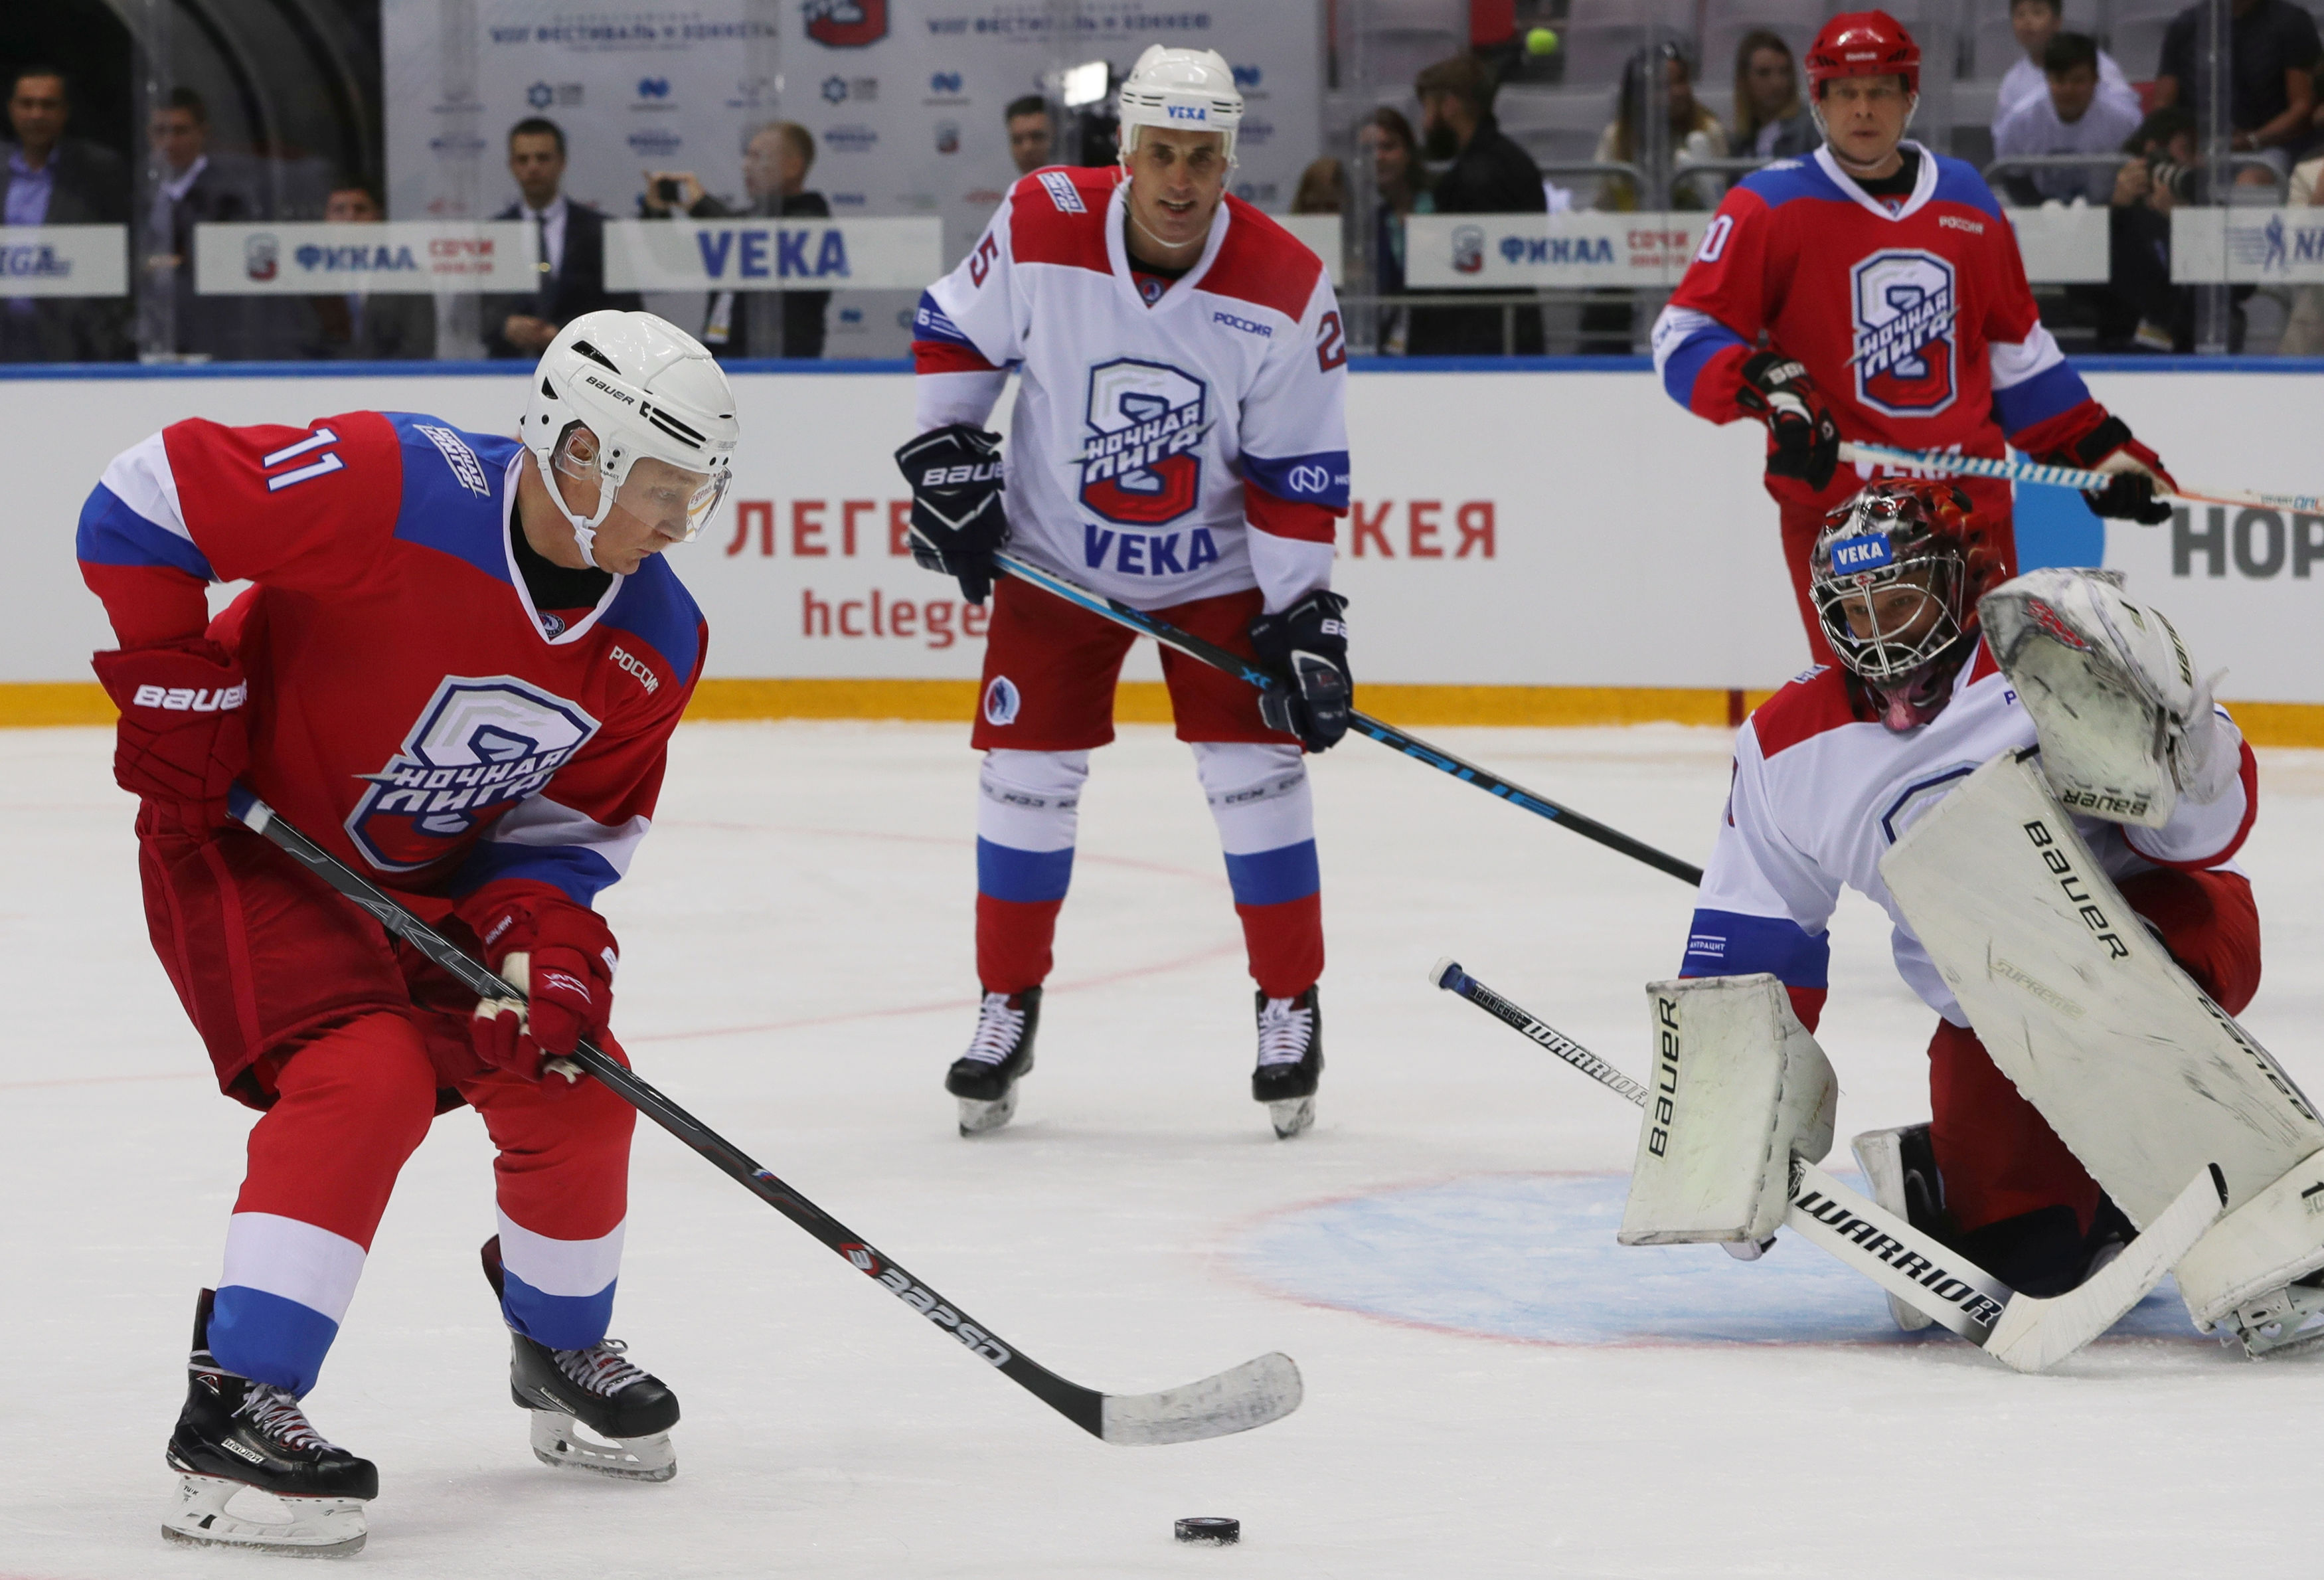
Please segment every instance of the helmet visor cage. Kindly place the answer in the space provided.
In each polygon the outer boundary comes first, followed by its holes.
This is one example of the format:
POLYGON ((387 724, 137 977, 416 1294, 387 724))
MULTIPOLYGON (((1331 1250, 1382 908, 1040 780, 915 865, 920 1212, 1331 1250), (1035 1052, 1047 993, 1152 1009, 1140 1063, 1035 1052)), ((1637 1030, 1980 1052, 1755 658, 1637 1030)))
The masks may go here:
POLYGON ((1812 596, 1832 651, 1851 671, 1870 681, 1892 682, 1909 675, 1960 637, 1960 568, 1950 555, 1931 551, 1926 542, 1900 552, 1889 533, 1876 531, 1836 538, 1820 552, 1812 596))

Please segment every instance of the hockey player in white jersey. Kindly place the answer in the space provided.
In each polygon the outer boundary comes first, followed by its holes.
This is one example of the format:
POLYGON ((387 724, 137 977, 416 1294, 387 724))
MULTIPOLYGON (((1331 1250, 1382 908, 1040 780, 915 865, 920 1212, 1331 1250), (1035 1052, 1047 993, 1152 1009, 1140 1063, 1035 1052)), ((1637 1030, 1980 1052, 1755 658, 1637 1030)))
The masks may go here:
POLYGON ((1112 696, 1130 633, 1022 583, 994 577, 998 548, 1261 662, 1290 684, 1268 695, 1166 649, 1161 656, 1179 737, 1190 744, 1219 832, 1257 991, 1258 1058, 1251 1090, 1286 1138, 1309 1125, 1323 1055, 1317 984, 1323 965, 1318 868, 1303 751, 1323 752, 1342 737, 1352 701, 1342 599, 1329 590, 1335 527, 1348 503, 1342 322, 1321 261, 1259 211, 1225 193, 1243 101, 1216 52, 1156 46, 1143 54, 1122 90, 1120 169, 1042 169, 1017 182, 968 258, 921 298, 915 338, 918 436, 897 454, 915 496, 910 536, 919 563, 957 576, 970 602, 995 599, 973 744, 984 752, 978 823, 977 961, 984 995, 972 1043, 946 1076, 966 1135, 1006 1123, 1032 1055, 1056 917, 1070 880, 1079 799, 1092 750, 1112 739, 1112 696), (1012 367, 1020 374, 1004 485, 999 437, 983 427, 1012 367))
MULTIPOLYGON (((2075 1286, 2146 1217, 2125 1193, 2127 1175, 2099 1182, 2051 1123, 2071 1129, 2055 1099, 2038 1104, 1997 1067, 1954 989, 1961 972, 1939 966, 1889 882, 1891 849, 1985 767, 2039 745, 2052 758, 2116 752, 2157 762, 2170 794, 2139 808, 2138 822, 2073 816, 2070 826, 2100 876, 2051 864, 2041 882, 2066 883, 2086 908, 2060 925, 2084 933, 2092 888, 2119 896, 2210 1001, 2230 1016, 2250 1002, 2259 979, 2258 921, 2249 882, 2231 864, 2256 810, 2256 766, 2238 731, 2177 649, 2098 572, 2035 572, 2151 634, 2135 670, 2167 670, 2175 701, 2152 715, 2157 727, 2062 742, 2027 705, 1981 631, 1978 606, 1997 567, 1967 494, 1947 481, 1887 480, 1872 485, 1831 514, 1813 550, 1812 596, 1840 666, 1811 669, 1757 709, 1738 733, 1729 799, 1691 927, 1681 974, 1693 978, 1775 974, 1803 1027, 1814 1029, 1827 992, 1828 923, 1842 887, 1856 888, 1890 913, 1898 972, 1941 1019, 1930 1045, 1932 1123, 1859 1137, 1856 1147, 1878 1197, 2022 1292, 2047 1296, 2075 1286)), ((2011 583, 1987 606, 2033 611, 2086 659, 2105 642, 2080 636, 2042 598, 2023 594, 2034 577, 2011 583)), ((2064 1004, 2066 974, 2026 972, 2003 959, 1995 969, 2064 1004)), ((2099 1037, 2090 1051, 2106 1082, 2107 1059, 2134 1062, 2134 1049, 2099 1037)), ((1960 883, 1993 887, 1975 855, 1955 859, 1960 883)), ((2069 823, 2044 791, 2034 792, 2057 825, 2069 823)), ((1899 1321, 1916 1327, 1926 1320, 1898 1304, 1899 1321)), ((2135 1123, 2126 1106, 2098 1127, 2135 1123)), ((2170 975, 2158 951, 2147 976, 2170 975)), ((2016 1020, 1992 1022, 2014 1039, 2016 1020)))

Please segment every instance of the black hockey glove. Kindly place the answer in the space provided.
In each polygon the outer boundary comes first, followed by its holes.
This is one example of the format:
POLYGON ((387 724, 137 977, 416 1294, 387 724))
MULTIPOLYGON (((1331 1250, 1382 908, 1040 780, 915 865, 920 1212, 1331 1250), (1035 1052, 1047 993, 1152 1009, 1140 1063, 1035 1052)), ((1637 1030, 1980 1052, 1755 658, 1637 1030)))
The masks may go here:
POLYGON ((956 577, 967 603, 980 605, 987 600, 997 571, 991 556, 1008 542, 1010 534, 1003 506, 1004 475, 1000 435, 965 424, 954 424, 919 435, 896 451, 897 461, 913 493, 908 537, 916 564, 956 577))
POLYGON ((1740 370, 1742 383, 1737 396, 1738 406, 1765 423, 1773 441, 1765 469, 1770 476, 1797 480, 1818 491, 1829 485, 1838 467, 1840 438, 1836 424, 1819 397, 1802 364, 1774 351, 1761 351, 1746 359, 1740 370))
POLYGON ((2135 439, 2123 420, 2110 414, 2086 435, 2038 457, 2043 464, 2106 471, 2112 476, 2103 489, 2084 491, 2083 497, 2095 515, 2156 526, 2172 519, 2172 508, 2164 496, 2176 486, 2155 451, 2135 439))
POLYGON ((1250 626, 1249 634, 1259 660, 1283 683, 1259 694, 1261 719, 1271 728, 1298 737, 1308 753, 1320 753, 1337 744, 1349 729, 1352 707, 1352 677, 1347 663, 1346 597, 1326 590, 1316 590, 1278 614, 1259 615, 1250 626))

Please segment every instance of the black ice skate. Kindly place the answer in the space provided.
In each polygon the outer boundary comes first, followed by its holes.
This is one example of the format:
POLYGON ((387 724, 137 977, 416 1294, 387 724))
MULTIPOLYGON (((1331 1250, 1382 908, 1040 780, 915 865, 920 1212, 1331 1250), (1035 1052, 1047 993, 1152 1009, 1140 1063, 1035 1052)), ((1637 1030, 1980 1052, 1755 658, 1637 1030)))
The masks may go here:
MULTIPOLYGON (((516 1404, 530 1412, 532 1451, 545 1465, 584 1470, 622 1479, 664 1482, 674 1478, 678 1468, 667 1432, 679 1420, 679 1403, 666 1384, 626 1360, 622 1343, 610 1339, 581 1350, 554 1350, 512 1330, 512 1394, 516 1404), (576 1423, 602 1441, 592 1441, 576 1429, 576 1423)), ((504 1288, 498 1235, 483 1246, 484 1270, 497 1297, 504 1288)))
POLYGON ((1037 985, 1010 995, 986 992, 982 1002, 977 1027, 967 1051, 951 1066, 945 1085, 959 1101, 959 1132, 964 1137, 996 1130, 1008 1123, 1016 1110, 1016 1083, 1034 1068, 1034 1049, 1042 990, 1037 985))
POLYGON ((284 1390, 246 1379, 222 1369, 209 1352, 208 1335, 215 1292, 206 1289, 198 1296, 187 1400, 166 1449, 167 1463, 181 1474, 173 1506, 161 1529, 166 1539, 190 1544, 237 1547, 295 1557, 349 1557, 362 1549, 368 1535, 364 1503, 377 1495, 376 1466, 323 1439, 309 1423, 296 1397, 284 1390), (228 1511, 227 1502, 249 1488, 278 1499, 288 1520, 261 1518, 256 1511, 228 1511))
POLYGON ((1258 1062, 1252 1076, 1252 1097, 1268 1106, 1277 1137, 1287 1140, 1312 1126, 1314 1099, 1323 1066, 1319 988, 1314 985, 1294 999, 1269 999, 1262 990, 1257 993, 1258 1062))
MULTIPOLYGON (((1941 1187, 1927 1123, 1862 1133, 1852 1140, 1851 1150, 1865 1174, 1876 1204, 1918 1228, 1946 1240, 1941 1187)), ((1886 1297, 1892 1317, 1902 1331, 1914 1332, 1928 1327, 1935 1320, 1892 1293, 1886 1297)))

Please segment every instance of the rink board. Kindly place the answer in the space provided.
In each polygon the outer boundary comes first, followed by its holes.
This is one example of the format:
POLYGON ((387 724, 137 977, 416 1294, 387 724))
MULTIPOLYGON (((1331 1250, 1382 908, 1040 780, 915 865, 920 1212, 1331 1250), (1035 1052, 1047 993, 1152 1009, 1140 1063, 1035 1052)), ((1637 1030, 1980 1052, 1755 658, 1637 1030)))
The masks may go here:
MULTIPOLYGON (((1350 381, 1353 510, 1341 530, 1337 585, 1352 597, 1357 676, 1364 684, 1434 688, 1405 697, 1412 722, 1615 722, 1628 716, 1719 723, 1729 692, 1772 689, 1805 661, 1750 423, 1714 429, 1674 405, 1648 370, 1627 358, 1364 366, 1350 381)), ((952 690, 979 674, 982 625, 947 581, 916 569, 900 546, 905 493, 890 453, 911 423, 911 377, 899 364, 761 365, 734 376, 746 436, 733 494, 702 537, 672 560, 709 617, 712 716, 957 716, 952 690), (730 682, 785 681, 756 697, 730 682)), ((17 617, 0 639, 0 719, 24 724, 102 717, 84 655, 108 642, 99 607, 80 585, 69 544, 82 499, 111 455, 176 418, 295 422, 364 407, 428 411, 479 431, 505 431, 522 401, 520 374, 485 365, 378 365, 337 369, 303 365, 260 369, 19 370, 0 377, 0 417, 41 458, 15 475, 14 530, 46 545, 19 558, 17 617), (18 690, 38 682, 74 683, 66 693, 18 690)), ((2020 505, 2027 559, 2070 563, 2101 554, 2174 617, 2206 669, 2227 667, 2229 698, 2324 706, 2324 655, 2310 640, 2324 517, 2200 510, 2158 528, 2095 523, 2071 497, 2047 491, 2020 505)), ((2202 371, 2094 369, 2091 385, 2193 485, 2321 492, 2302 418, 2324 393, 2324 364, 2260 362, 2202 371)), ((2318 716, 2284 713, 2260 738, 2324 741, 2318 716)), ((1144 653, 1126 671, 1134 681, 1158 674, 1144 653)))

